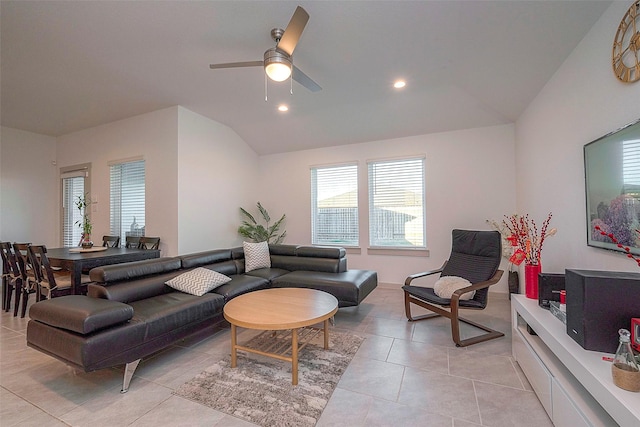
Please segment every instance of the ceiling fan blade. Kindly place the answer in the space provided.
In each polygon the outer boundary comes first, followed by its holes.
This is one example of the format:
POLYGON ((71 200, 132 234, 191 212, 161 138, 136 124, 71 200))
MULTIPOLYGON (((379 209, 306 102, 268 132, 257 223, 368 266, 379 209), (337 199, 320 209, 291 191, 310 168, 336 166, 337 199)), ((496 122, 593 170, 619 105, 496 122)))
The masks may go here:
POLYGON ((220 64, 210 64, 210 69, 234 68, 243 67, 264 66, 264 65, 263 61, 249 61, 245 62, 224 63, 220 64))
POLYGON ((292 78, 297 82, 311 91, 316 92, 323 89, 314 81, 294 65, 293 67, 292 78))
POLYGON ((298 6, 295 11, 289 23, 286 28, 282 37, 276 46, 285 52, 289 55, 292 55, 302 33, 309 19, 309 15, 302 7, 298 6))

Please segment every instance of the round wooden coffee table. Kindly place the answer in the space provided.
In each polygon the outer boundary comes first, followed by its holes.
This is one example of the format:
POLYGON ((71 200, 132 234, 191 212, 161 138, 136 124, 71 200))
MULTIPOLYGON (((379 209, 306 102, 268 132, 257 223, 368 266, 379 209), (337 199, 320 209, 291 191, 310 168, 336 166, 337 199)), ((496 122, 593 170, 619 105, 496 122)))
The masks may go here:
POLYGON ((332 295, 325 292, 309 289, 289 288, 274 288, 250 292, 239 296, 226 303, 224 307, 224 317, 231 325, 231 367, 235 368, 237 364, 237 350, 263 355, 290 362, 292 366, 292 385, 298 385, 298 352, 312 339, 320 332, 324 331, 324 348, 329 349, 329 320, 338 311, 338 300, 332 295), (237 327, 268 331, 276 331, 291 330, 291 346, 276 352, 242 346, 237 344, 237 327), (304 340, 298 340, 298 334, 302 327, 306 331, 310 326, 323 322, 323 328, 312 334, 305 334, 304 340))

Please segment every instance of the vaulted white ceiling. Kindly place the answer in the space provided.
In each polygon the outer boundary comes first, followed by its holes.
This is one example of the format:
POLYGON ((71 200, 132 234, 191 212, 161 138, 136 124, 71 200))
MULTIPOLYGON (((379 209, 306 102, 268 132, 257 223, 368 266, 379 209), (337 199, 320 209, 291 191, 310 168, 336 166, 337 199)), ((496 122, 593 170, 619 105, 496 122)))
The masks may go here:
POLYGON ((0 2, 1 124, 5 126, 56 136, 178 104, 231 127, 260 155, 514 122, 610 4, 606 1, 255 1, 5 1, 0 2), (209 70, 209 63, 261 60, 265 50, 274 45, 269 32, 274 27, 285 28, 297 4, 305 8, 311 17, 294 54, 294 63, 324 89, 314 94, 295 82, 290 96, 290 83, 267 82, 268 99, 265 103, 265 78, 261 67, 218 70, 209 70), (396 91, 391 85, 397 77, 407 80, 406 88, 396 91), (281 102, 290 105, 287 114, 276 111, 281 102))

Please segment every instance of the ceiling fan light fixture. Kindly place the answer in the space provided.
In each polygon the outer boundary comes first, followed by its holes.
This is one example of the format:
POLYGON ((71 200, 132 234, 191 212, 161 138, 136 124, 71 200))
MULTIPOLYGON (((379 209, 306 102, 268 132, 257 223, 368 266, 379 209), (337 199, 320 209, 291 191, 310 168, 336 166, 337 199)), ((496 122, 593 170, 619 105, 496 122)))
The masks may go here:
POLYGON ((271 48, 266 51, 264 55, 264 66, 267 76, 271 79, 277 82, 282 82, 290 77, 292 70, 292 64, 290 56, 276 48, 271 48))

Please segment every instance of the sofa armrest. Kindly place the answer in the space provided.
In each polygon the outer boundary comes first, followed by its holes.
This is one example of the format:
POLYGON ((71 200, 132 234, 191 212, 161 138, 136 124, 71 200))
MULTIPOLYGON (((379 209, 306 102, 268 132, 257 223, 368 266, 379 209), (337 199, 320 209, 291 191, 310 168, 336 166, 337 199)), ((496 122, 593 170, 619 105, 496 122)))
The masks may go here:
POLYGON ((51 326, 75 332, 85 335, 104 328, 129 321, 133 317, 134 311, 131 306, 117 301, 93 298, 82 295, 71 295, 38 302, 31 306, 29 313, 31 319, 51 326))

